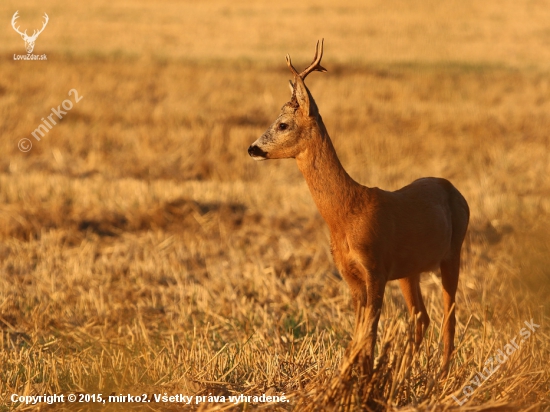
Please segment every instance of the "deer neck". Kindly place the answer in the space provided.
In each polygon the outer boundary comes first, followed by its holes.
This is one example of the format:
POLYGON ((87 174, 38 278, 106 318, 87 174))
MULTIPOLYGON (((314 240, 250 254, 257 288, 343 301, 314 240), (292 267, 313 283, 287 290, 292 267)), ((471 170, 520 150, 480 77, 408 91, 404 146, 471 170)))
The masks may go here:
POLYGON ((353 180, 344 169, 338 158, 330 138, 320 117, 316 126, 310 129, 312 134, 308 139, 310 143, 306 150, 302 151, 296 158, 298 166, 304 177, 319 211, 332 231, 337 228, 343 227, 343 223, 352 211, 353 204, 360 195, 362 186, 353 180))

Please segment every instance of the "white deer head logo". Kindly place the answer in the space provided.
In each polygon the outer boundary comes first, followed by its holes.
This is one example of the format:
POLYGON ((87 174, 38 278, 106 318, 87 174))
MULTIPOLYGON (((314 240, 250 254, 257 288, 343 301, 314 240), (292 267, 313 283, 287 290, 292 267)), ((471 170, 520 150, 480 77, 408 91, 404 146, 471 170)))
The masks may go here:
POLYGON ((25 42, 25 47, 28 54, 32 53, 34 48, 36 39, 46 26, 49 20, 48 16, 45 12, 44 17, 45 21, 42 27, 38 32, 34 29, 32 37, 27 35, 27 29, 23 33, 18 29, 20 28, 15 26, 16 20, 19 16, 18 15, 18 11, 16 11, 12 18, 12 26, 16 32, 20 34, 22 38, 25 42))

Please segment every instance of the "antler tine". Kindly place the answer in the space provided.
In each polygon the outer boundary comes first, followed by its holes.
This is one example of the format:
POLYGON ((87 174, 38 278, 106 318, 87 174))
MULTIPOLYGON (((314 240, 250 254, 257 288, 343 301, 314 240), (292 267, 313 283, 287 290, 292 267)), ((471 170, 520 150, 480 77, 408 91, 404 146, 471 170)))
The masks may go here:
POLYGON ((302 71, 299 75, 304 81, 308 74, 314 71, 326 72, 327 70, 323 67, 320 64, 323 54, 323 48, 324 38, 321 41, 320 50, 319 47, 319 41, 317 41, 315 55, 313 60, 309 67, 302 71))
POLYGON ((37 36, 44 30, 49 21, 49 16, 45 12, 43 17, 45 20, 43 24, 43 26, 38 32, 36 35, 37 36))
POLYGON ((20 16, 18 15, 18 11, 16 11, 13 16, 12 19, 12 27, 13 27, 15 31, 21 35, 26 34, 26 29, 24 34, 19 29, 20 26, 16 27, 15 28, 16 21, 20 16))
POLYGON ((286 58, 287 64, 289 68, 294 75, 295 76, 299 76, 298 72, 296 70, 292 64, 291 61, 290 55, 288 54, 287 53, 286 58))

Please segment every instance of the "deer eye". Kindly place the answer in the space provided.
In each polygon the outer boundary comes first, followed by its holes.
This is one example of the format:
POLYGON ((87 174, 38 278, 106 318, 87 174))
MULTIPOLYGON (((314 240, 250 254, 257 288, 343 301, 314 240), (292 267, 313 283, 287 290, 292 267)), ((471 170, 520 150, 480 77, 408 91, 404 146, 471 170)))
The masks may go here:
POLYGON ((285 123, 280 123, 278 127, 279 130, 286 130, 288 127, 289 126, 285 123))

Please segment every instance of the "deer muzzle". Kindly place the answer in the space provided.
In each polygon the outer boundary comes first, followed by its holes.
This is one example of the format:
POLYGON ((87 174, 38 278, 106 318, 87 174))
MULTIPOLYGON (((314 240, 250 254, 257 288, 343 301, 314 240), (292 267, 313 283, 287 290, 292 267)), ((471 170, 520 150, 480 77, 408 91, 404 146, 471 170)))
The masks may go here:
POLYGON ((253 144, 248 148, 248 152, 251 157, 255 160, 266 160, 267 158, 267 153, 264 151, 258 146, 254 144, 253 144))

